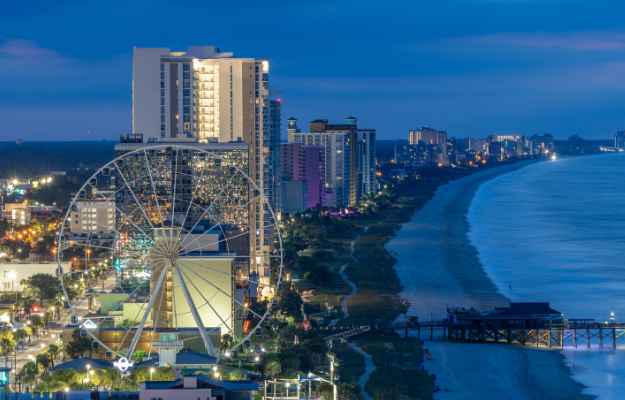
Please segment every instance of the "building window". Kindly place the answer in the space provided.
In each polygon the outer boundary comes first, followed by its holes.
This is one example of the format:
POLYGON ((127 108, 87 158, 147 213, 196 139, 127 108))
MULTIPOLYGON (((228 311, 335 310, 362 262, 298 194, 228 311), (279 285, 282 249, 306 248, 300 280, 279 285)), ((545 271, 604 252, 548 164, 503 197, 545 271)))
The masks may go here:
POLYGON ((190 72, 183 72, 183 79, 190 79, 190 72))
POLYGON ((184 98, 183 101, 183 105, 190 105, 190 98, 184 98))
POLYGON ((165 88, 165 82, 163 81, 161 81, 161 87, 162 89, 165 88))
MULTIPOLYGON (((189 115, 184 115, 183 117, 183 121, 186 122, 190 122, 191 120, 191 116, 189 115)), ((188 127, 188 124, 184 124, 187 125, 188 127)), ((188 131, 188 128, 187 129, 188 131)))
POLYGON ((190 114, 190 107, 188 106, 184 106, 183 109, 183 113, 186 114, 190 114))
POLYGON ((183 83, 183 87, 186 88, 190 88, 190 81, 188 80, 184 80, 183 83))
POLYGON ((4 285, 4 289, 6 290, 10 290, 11 288, 11 283, 6 283, 5 281, 4 285))
POLYGON ((161 71, 164 71, 164 63, 161 63, 160 68, 161 71))
POLYGON ((161 106, 161 114, 165 114, 165 107, 163 106, 161 106))
POLYGON ((184 63, 183 66, 183 71, 190 71, 190 64, 188 63, 184 63))
POLYGON ((190 96, 190 89, 183 89, 183 96, 187 97, 190 96))
POLYGON ((161 131, 165 131, 165 124, 161 124, 161 131))
POLYGON ((161 115, 161 122, 165 122, 165 115, 161 115))
POLYGON ((161 96, 165 96, 165 90, 163 89, 161 89, 161 96))
POLYGON ((163 98, 161 98, 161 105, 163 105, 164 107, 165 103, 165 99, 163 98))

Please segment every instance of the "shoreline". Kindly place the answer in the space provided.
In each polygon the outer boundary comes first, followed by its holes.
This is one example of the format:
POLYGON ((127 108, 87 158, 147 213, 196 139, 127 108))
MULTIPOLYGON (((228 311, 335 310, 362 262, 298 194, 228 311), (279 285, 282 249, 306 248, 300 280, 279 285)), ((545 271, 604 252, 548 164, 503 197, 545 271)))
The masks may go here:
MULTIPOLYGON (((446 317, 446 306, 474 307, 479 310, 486 310, 510 304, 508 297, 499 291, 484 270, 479 258, 479 254, 468 239, 469 225, 466 215, 475 193, 481 184, 504 174, 521 169, 540 160, 531 160, 523 162, 494 168, 470 175, 439 187, 431 200, 408 221, 384 247, 394 253, 397 261, 394 267, 399 278, 404 287, 399 296, 405 296, 412 305, 405 315, 418 316, 421 321, 438 320, 446 317)), ((452 399, 469 398, 482 399, 491 398, 532 399, 553 398, 590 399, 594 397, 581 394, 584 388, 582 384, 572 379, 570 370, 561 351, 528 349, 511 346, 484 344, 465 344, 445 342, 427 342, 424 347, 429 347, 437 361, 425 364, 428 371, 437 374, 437 383, 443 391, 435 394, 436 398, 452 399)))

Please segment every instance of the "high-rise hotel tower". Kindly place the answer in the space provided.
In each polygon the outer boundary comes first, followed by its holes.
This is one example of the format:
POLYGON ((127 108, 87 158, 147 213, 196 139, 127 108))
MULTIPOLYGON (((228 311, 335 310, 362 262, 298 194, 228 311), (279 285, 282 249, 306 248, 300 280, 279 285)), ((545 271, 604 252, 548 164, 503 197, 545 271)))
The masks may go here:
MULTIPOLYGON (((271 136, 276 130, 270 129, 269 64, 266 59, 238 58, 232 53, 223 53, 214 46, 189 46, 186 52, 173 52, 168 48, 135 48, 133 58, 133 133, 143 133, 144 140, 153 142, 196 141, 200 143, 244 141, 249 147, 249 175, 262 190, 267 201, 276 209, 274 169, 275 162, 271 136)), ((269 278, 269 258, 260 256, 269 254, 273 250, 275 229, 269 228, 271 216, 262 202, 257 201, 250 211, 250 230, 254 231, 250 252, 251 258, 250 269, 258 271, 262 278, 269 278)))

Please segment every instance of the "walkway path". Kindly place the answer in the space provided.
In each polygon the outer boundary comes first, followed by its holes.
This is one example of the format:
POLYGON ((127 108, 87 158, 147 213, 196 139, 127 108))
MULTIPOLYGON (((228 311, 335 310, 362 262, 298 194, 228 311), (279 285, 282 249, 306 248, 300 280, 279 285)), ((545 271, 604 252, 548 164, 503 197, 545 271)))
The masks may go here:
POLYGON ((359 379, 358 383, 362 389, 362 393, 365 399, 366 400, 373 400, 372 396, 368 394, 365 390, 365 386, 369 378, 369 377, 376 368, 372 360, 372 356, 367 353, 357 346, 355 342, 351 342, 353 343, 349 343, 349 346, 357 352, 361 354, 365 357, 365 364, 366 362, 365 372, 359 379))
MULTIPOLYGON (((357 290, 357 286, 353 282, 349 281, 347 276, 344 272, 345 268, 351 263, 343 264, 338 272, 341 275, 342 279, 350 285, 352 289, 350 293, 344 296, 341 302, 341 309, 343 313, 343 318, 347 318, 349 315, 348 311, 347 302, 350 297, 355 294, 357 290)), ((370 226, 366 226, 361 234, 357 235, 355 239, 351 241, 350 246, 350 255, 354 262, 358 261, 354 255, 355 247, 355 243, 360 237, 362 235, 366 233, 369 227, 370 226)), ((330 320, 329 326, 335 326, 340 319, 341 318, 330 320)))

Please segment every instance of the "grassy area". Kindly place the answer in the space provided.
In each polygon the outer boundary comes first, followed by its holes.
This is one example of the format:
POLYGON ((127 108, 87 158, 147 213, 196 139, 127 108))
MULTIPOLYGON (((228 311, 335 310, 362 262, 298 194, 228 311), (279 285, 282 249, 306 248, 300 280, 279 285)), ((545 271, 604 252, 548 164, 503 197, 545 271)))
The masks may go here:
POLYGON ((356 242, 354 254, 358 261, 349 265, 345 271, 348 277, 358 288, 357 293, 348 300, 349 318, 342 319, 339 324, 350 325, 360 323, 370 323, 375 320, 381 319, 386 320, 394 319, 405 311, 405 307, 401 302, 397 294, 401 289, 401 284, 393 268, 395 260, 383 247, 393 235, 395 231, 400 229, 402 224, 410 220, 415 211, 424 206, 433 195, 438 183, 426 181, 422 184, 406 187, 399 192, 400 196, 392 206, 378 214, 374 220, 367 220, 359 221, 358 225, 369 227, 366 233, 362 234, 356 242))
POLYGON ((357 382, 359 378, 365 371, 365 361, 364 356, 354 350, 346 343, 341 343, 333 346, 332 350, 340 361, 340 367, 338 367, 338 373, 340 374, 341 382, 357 382))
POLYGON ((357 341, 358 345, 366 352, 372 355, 376 369, 368 379, 365 389, 375 399, 411 399, 415 398, 432 399, 433 387, 434 383, 428 373, 414 367, 419 359, 423 358, 423 351, 420 340, 413 338, 400 338, 396 333, 387 335, 367 335, 357 341))

